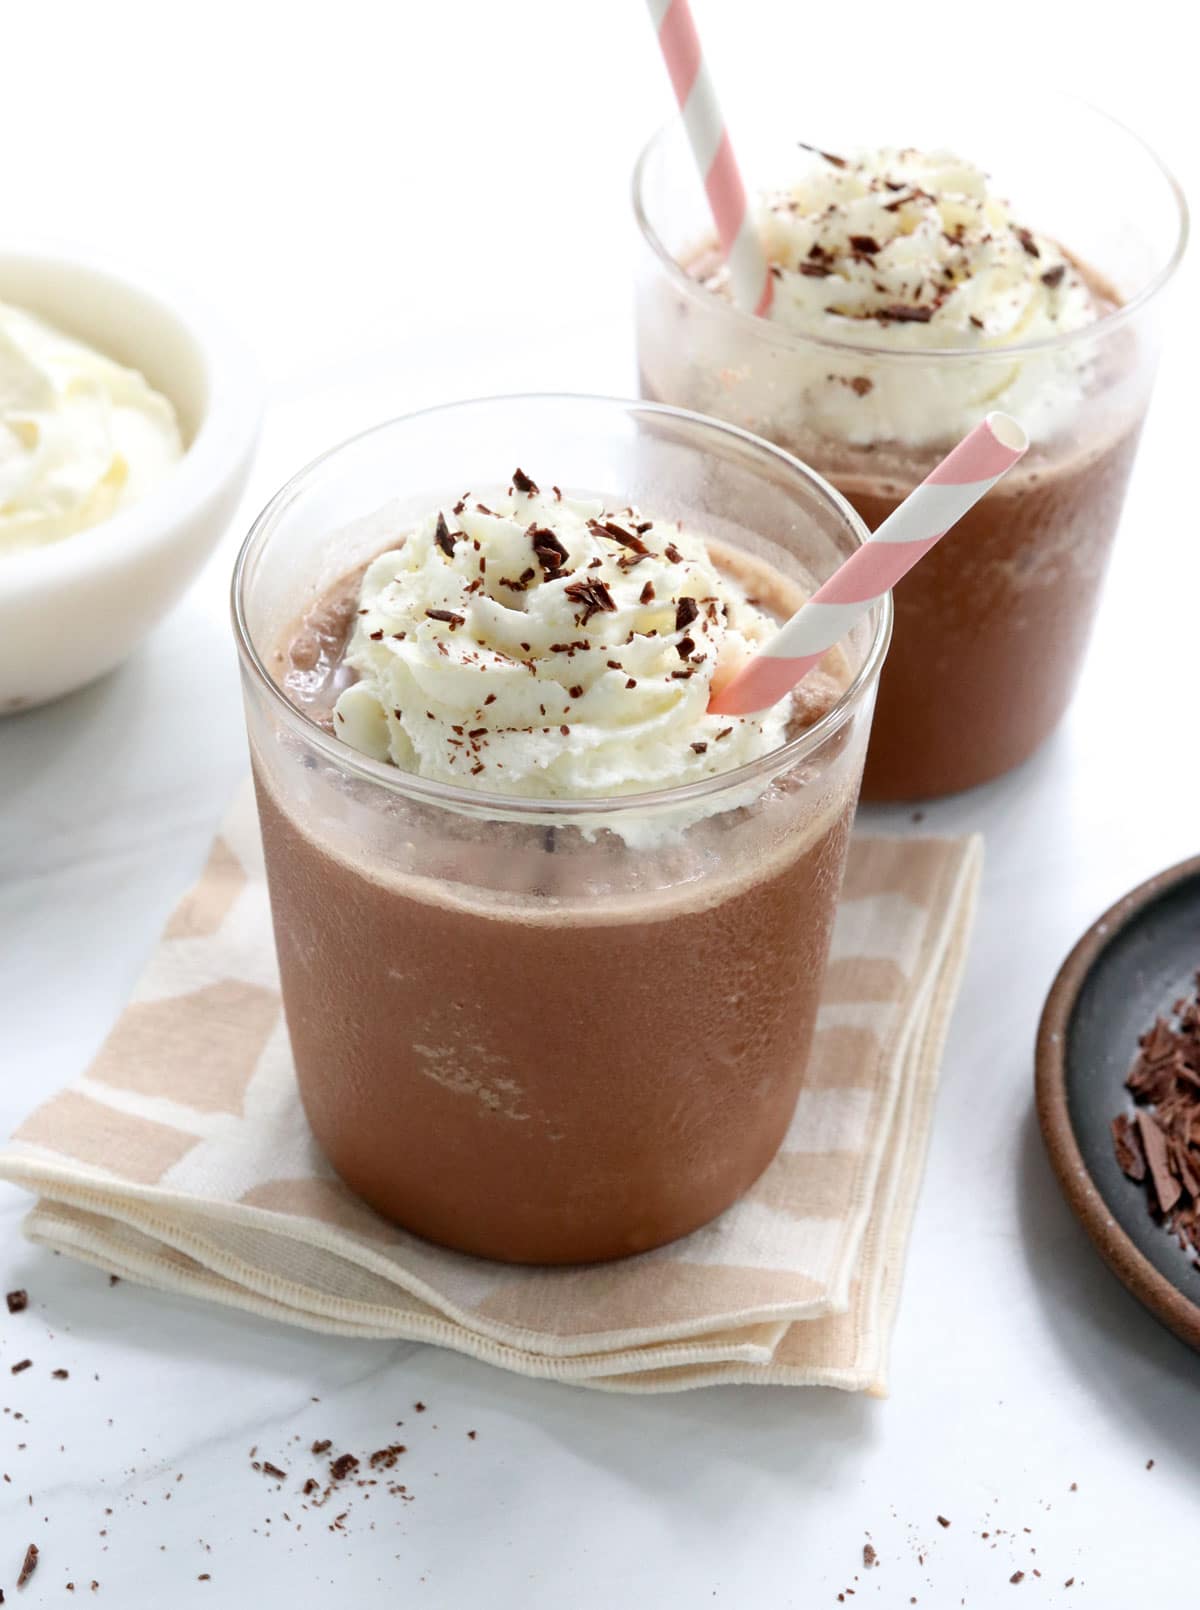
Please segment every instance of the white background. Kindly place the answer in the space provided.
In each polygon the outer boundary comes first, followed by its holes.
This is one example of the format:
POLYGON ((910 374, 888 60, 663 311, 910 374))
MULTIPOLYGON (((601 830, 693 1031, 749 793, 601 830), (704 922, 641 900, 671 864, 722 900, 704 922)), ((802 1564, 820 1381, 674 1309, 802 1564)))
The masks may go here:
MULTIPOLYGON (((852 1604, 1138 1606, 1193 1596, 1200 1453, 1200 1362, 1144 1314, 1105 1271, 1057 1195, 1031 1116, 1031 1047, 1038 1011, 1057 965, 1086 922, 1132 883, 1199 848, 1196 521, 1185 499, 1194 456, 1197 273, 1187 264, 1176 289, 1170 342, 1082 695, 1060 735, 1019 777, 928 812, 927 828, 984 830, 989 858, 979 928, 947 1055, 928 1173, 913 1237, 887 1401, 746 1388, 633 1401, 523 1382, 429 1349, 334 1342, 121 1287, 21 1243, 19 1193, 0 1192, 0 1285, 30 1287, 31 1312, 0 1322, 0 1401, 29 1418, 0 1417, 0 1579, 8 1597, 27 1541, 39 1542, 43 1563, 21 1602, 49 1606, 96 1577, 110 1606, 379 1604, 592 1607, 823 1606, 854 1585, 852 1604), (410 1505, 356 1506, 345 1535, 287 1529, 247 1449, 282 1460, 292 1435, 370 1449, 408 1417, 410 1505), (882 1565, 864 1576, 860 1548, 869 1532, 882 1565), (9 1383, 8 1365, 29 1353, 37 1367, 9 1383)), ((471 393, 532 388, 633 392, 627 178, 636 149, 668 108, 668 90, 637 0, 460 0, 455 4, 38 4, 0 13, 0 229, 6 244, 57 236, 193 282, 256 346, 271 393, 263 447, 244 515, 314 451, 387 414, 471 393)), ((245 760, 223 592, 242 521, 181 607, 127 667, 94 689, 0 727, 0 1128, 80 1070, 115 1018, 170 908, 196 872, 245 760)), ((806 82, 837 74, 854 95, 856 62, 909 64, 1010 96, 1015 130, 1039 80, 1079 90, 1138 126, 1197 190, 1196 87, 1177 2, 1146 0, 1112 20, 1103 7, 1029 0, 959 8, 696 0, 697 14, 726 83, 762 82, 803 109, 806 82)))

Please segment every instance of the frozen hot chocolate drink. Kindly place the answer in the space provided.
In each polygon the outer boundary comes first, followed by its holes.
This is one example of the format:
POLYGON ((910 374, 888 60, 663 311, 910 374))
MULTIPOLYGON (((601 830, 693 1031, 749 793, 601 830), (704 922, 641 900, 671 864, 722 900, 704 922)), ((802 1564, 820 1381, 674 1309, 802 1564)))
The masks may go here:
MULTIPOLYGON (((660 239, 655 228, 674 153, 661 137, 642 160, 639 197, 653 258, 647 258, 638 305, 643 394, 732 420, 785 446, 829 477, 873 529, 988 410, 999 407, 1021 419, 1033 444, 1023 463, 896 590, 896 637, 881 684, 864 786, 868 798, 917 798, 950 793, 996 776, 1024 760, 1053 729, 1068 702, 1085 648, 1140 429, 1153 361, 1151 332, 1121 305, 1127 289, 1109 281, 1106 261, 1084 260, 1090 242, 1031 228, 998 194, 981 170, 943 152, 885 149, 798 152, 794 180, 759 196, 755 215, 771 266, 773 297, 767 318, 752 321, 730 304, 727 272, 712 244, 660 239)), ((1133 235, 1119 243, 1128 261, 1133 235)))
MULTIPOLYGON (((662 1244, 710 1220, 758 1178, 786 1135, 811 1040, 865 741, 861 669, 881 624, 831 654, 791 700, 753 718, 709 716, 708 693, 719 660, 752 651, 820 576, 777 567, 724 518, 718 540, 652 506, 549 487, 538 471, 475 487, 386 532, 372 524, 373 556, 299 597, 297 617, 263 633, 264 665, 292 713, 280 727, 247 703, 286 1012, 302 1097, 316 1137, 347 1184, 406 1229, 462 1250, 507 1260, 557 1262, 610 1258, 662 1244)), ((828 571, 856 536, 828 500, 796 544, 828 571)), ((647 410, 649 422, 718 439, 720 426, 647 410)))

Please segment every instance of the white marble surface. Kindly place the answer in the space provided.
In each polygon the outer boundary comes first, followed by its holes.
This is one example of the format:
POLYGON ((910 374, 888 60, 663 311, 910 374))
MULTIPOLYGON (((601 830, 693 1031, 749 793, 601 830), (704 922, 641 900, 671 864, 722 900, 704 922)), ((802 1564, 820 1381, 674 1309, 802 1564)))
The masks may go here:
MULTIPOLYGON (((854 1603, 974 1607, 1026 1602, 1113 1607, 1178 1602, 1200 1502, 1200 1361, 1157 1326, 1104 1270, 1056 1192, 1031 1115, 1031 1044, 1052 973, 1083 926, 1131 883, 1198 849, 1195 611, 1200 579, 1194 516, 1177 511, 1191 450, 1196 276, 1189 268, 1085 684, 1064 730, 1019 777, 927 811, 926 829, 986 833, 988 859, 979 926, 953 1028, 895 1341, 890 1399, 735 1388, 635 1401, 524 1382, 427 1348, 333 1341, 142 1292, 24 1244, 19 1193, 0 1190, 0 1285, 29 1287, 30 1311, 0 1318, 0 1406, 0 1497, 0 1583, 13 1603, 57 1605, 89 1593, 129 1610, 175 1605, 663 1606, 821 1606, 855 1586, 854 1603), (412 1503, 356 1497, 342 1533, 299 1511, 249 1466, 248 1450, 307 1474, 295 1451, 317 1437, 359 1452, 382 1445, 398 1419, 412 1503), (18 1600, 11 1587, 28 1541, 42 1549, 39 1571, 18 1600), (869 1533, 882 1564, 864 1574, 860 1550, 869 1533)), ((184 47, 176 9, 119 1, 29 8, 17 26, 27 68, 5 85, 5 116, 35 133, 5 172, 7 233, 68 234, 189 272, 255 336, 273 390, 267 433, 246 513, 314 450, 385 414, 456 395, 525 387, 631 390, 625 172, 663 90, 636 5, 473 4, 405 9, 345 2, 310 25, 274 6, 210 4, 184 47), (590 313, 564 302, 564 259, 590 313)), ((171 906, 196 872, 245 759, 224 593, 236 530, 187 600, 124 670, 70 700, 0 725, 0 1127, 6 1129, 84 1064, 115 1018, 171 906)), ((927 46, 952 72, 985 55, 998 78, 1026 73, 1042 47, 1068 81, 1120 109, 1172 152, 1186 182, 1198 169, 1186 55, 1156 49, 1172 14, 1165 0, 1139 6, 1142 34, 1109 36, 1090 6, 1012 1, 999 21, 969 16, 927 46)), ((850 66, 839 16, 783 22, 766 0, 729 8, 696 6, 733 73, 756 70, 767 25, 793 40, 768 66, 801 96, 805 61, 850 66)), ((893 13, 865 0, 863 37, 888 39, 893 13)))

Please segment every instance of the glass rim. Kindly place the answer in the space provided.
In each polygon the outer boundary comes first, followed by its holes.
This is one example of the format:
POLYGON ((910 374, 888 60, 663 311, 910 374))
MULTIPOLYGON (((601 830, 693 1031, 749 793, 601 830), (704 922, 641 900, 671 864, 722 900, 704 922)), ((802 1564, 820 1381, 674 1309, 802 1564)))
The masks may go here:
POLYGON ((737 426, 691 411, 660 404, 587 393, 531 392, 493 395, 439 404, 383 420, 328 448, 291 475, 254 518, 238 552, 231 578, 231 609, 235 640, 242 667, 294 734, 312 746, 341 769, 407 798, 469 814, 569 823, 589 818, 664 811, 736 791, 790 769, 823 746, 849 720, 877 679, 891 636, 893 613, 890 591, 873 608, 875 619, 871 640, 858 670, 827 714, 794 738, 749 762, 694 782, 632 794, 569 799, 503 794, 441 782, 368 757, 328 733, 291 701, 271 675, 250 630, 244 603, 250 566, 265 547, 281 518, 333 459, 370 438, 419 419, 487 405, 550 404, 560 407, 583 403, 678 421, 688 427, 734 438, 799 475, 842 520, 861 546, 870 533, 852 506, 824 477, 787 451, 737 426))
POLYGON ((1177 231, 1174 245, 1163 264, 1131 297, 1091 324, 1035 340, 981 349, 969 347, 899 348, 852 341, 791 329, 756 315, 715 294, 686 272, 659 236, 648 215, 644 196, 647 167, 655 154, 683 124, 679 113, 669 118, 653 133, 637 157, 632 176, 633 212, 640 233, 667 271, 668 276, 691 301, 714 308, 753 338, 775 346, 821 350, 844 357, 852 356, 899 361, 980 361, 1018 357, 1067 348, 1076 343, 1124 326, 1168 284, 1182 261, 1189 237, 1190 216, 1185 193, 1171 169, 1148 142, 1121 120, 1082 97, 1058 91, 1050 92, 1055 100, 1103 120, 1141 150, 1164 181, 1176 207, 1177 231))

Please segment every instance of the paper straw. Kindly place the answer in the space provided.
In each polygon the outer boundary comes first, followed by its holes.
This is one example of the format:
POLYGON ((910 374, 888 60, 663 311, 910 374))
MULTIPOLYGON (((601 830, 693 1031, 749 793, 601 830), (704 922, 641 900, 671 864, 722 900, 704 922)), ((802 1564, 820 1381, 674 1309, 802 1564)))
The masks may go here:
POLYGON ((790 691, 820 660, 990 489, 1023 456, 1029 441, 1018 421, 994 411, 961 442, 783 626, 778 634, 709 699, 710 713, 745 715, 770 707, 790 691))
POLYGON ((649 10, 681 113, 684 126, 709 202, 730 276, 733 299, 738 307, 764 316, 771 304, 773 283, 761 244, 749 213, 744 186, 687 0, 648 0, 649 10))

